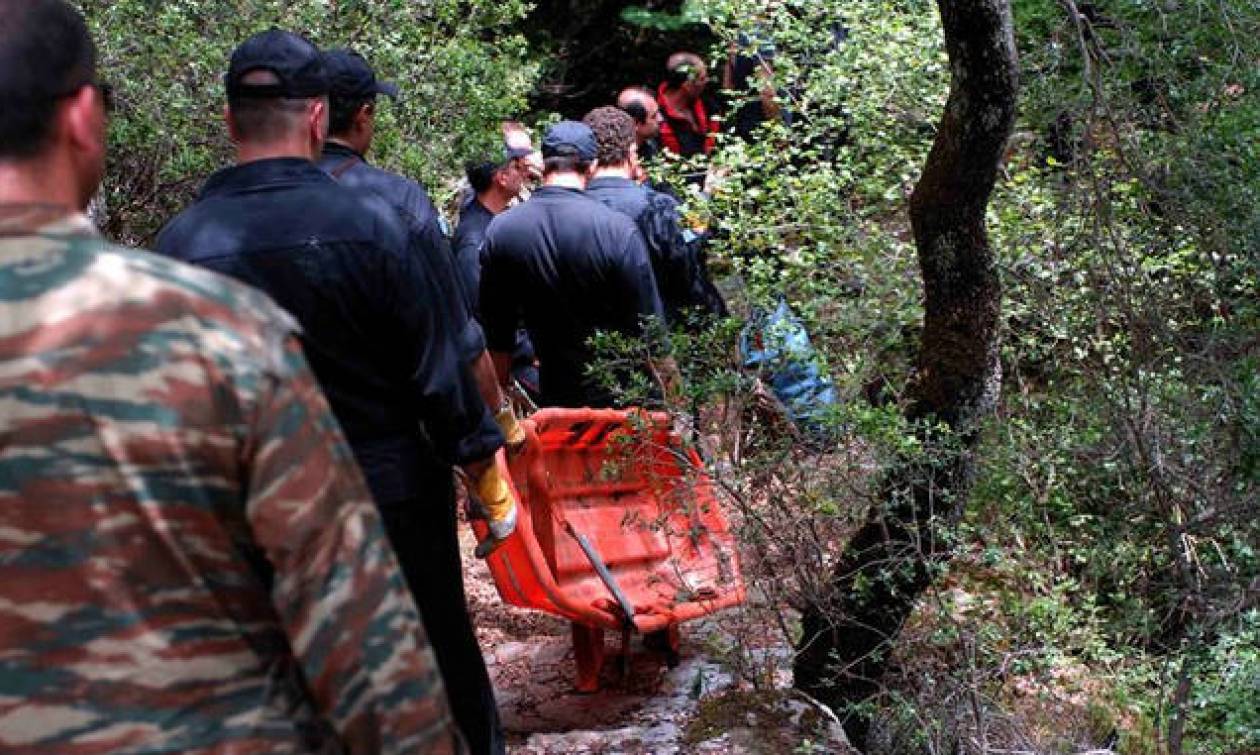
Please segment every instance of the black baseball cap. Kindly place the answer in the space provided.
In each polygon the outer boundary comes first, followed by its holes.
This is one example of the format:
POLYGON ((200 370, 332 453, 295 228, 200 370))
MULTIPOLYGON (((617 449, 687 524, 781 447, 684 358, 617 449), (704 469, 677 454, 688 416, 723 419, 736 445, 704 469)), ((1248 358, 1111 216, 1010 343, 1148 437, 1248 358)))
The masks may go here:
POLYGON ((225 87, 230 98, 267 98, 274 97, 297 98, 315 97, 328 94, 330 90, 330 81, 320 50, 312 42, 297 34, 274 28, 252 36, 236 48, 231 57, 228 71, 225 77, 225 87), (278 82, 267 84, 244 84, 240 81, 246 74, 259 70, 269 71, 276 76, 278 82))
POLYGON ((533 153, 533 149, 522 147, 513 147, 505 143, 503 150, 503 156, 502 165, 516 159, 527 157, 533 153))
POLYGON ((592 130, 586 125, 580 122, 568 120, 559 122, 551 126, 544 135, 541 145, 541 150, 544 158, 550 157, 571 156, 576 157, 585 162, 595 161, 597 154, 597 142, 592 130))
POLYGON ((330 50, 324 53, 324 62, 330 81, 332 96, 350 99, 364 99, 379 94, 397 98, 399 92, 398 87, 391 83, 378 81, 372 68, 360 54, 352 50, 342 48, 330 50))
POLYGON ((511 147, 505 143, 501 152, 485 156, 481 159, 471 161, 465 164, 465 173, 468 180, 475 192, 480 193, 488 188, 495 174, 509 165, 513 160, 525 157, 533 153, 531 149, 519 147, 511 147))

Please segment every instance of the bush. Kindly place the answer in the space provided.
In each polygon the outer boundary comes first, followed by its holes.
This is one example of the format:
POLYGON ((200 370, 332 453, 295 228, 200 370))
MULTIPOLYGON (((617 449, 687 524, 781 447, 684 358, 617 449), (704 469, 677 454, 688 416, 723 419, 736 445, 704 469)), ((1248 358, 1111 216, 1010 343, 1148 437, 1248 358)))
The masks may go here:
POLYGON ((232 159, 221 115, 224 99, 222 80, 231 50, 250 34, 275 26, 305 34, 321 46, 349 46, 363 53, 381 78, 399 83, 403 96, 378 110, 378 130, 371 157, 378 163, 435 186, 458 174, 463 161, 496 142, 500 120, 520 116, 537 69, 522 38, 513 27, 530 7, 524 0, 411 3, 358 0, 347 2, 244 0, 231 5, 201 0, 162 2, 155 0, 82 0, 81 5, 101 50, 102 76, 119 84, 119 107, 111 124, 111 159, 104 187, 107 235, 127 242, 149 244, 162 225, 191 201, 203 179, 232 159))

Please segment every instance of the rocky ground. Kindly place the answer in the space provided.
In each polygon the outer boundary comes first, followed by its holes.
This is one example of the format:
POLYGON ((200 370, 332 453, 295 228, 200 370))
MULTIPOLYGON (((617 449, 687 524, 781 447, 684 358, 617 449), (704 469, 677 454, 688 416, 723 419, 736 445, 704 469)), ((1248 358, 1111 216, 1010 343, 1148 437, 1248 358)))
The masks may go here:
MULTIPOLYGON (((662 656, 643 648, 640 639, 634 638, 624 678, 620 663, 608 663, 599 693, 582 694, 575 691, 573 654, 568 623, 552 616, 510 607, 500 600, 484 562, 472 557, 472 532, 463 527, 466 582, 471 610, 494 683, 512 755, 640 755, 742 753, 843 752, 842 736, 823 714, 781 690, 755 692, 737 680, 713 648, 730 647, 729 616, 717 616, 684 624, 680 664, 669 669, 662 656)), ((620 639, 609 637, 610 647, 620 639)))

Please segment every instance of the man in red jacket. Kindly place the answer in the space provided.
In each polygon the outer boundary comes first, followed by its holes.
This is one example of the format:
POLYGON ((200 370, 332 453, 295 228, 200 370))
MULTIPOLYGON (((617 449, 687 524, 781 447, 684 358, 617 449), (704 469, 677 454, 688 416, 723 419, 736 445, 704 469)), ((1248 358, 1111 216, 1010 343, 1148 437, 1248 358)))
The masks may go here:
POLYGON ((663 119, 660 126, 661 144, 665 149, 685 157, 701 154, 709 154, 715 146, 714 134, 719 130, 719 122, 710 112, 702 96, 709 82, 707 67, 699 56, 690 52, 676 52, 668 58, 666 78, 659 86, 657 97, 663 119))

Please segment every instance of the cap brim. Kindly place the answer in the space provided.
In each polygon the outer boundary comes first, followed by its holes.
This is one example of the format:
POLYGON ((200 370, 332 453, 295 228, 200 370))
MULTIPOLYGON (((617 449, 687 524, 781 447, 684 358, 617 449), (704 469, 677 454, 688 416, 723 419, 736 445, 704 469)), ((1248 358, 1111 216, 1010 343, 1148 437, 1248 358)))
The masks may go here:
POLYGON ((504 158, 509 161, 515 159, 526 157, 533 153, 532 149, 520 147, 504 147, 504 158))
POLYGON ((398 98, 400 91, 396 84, 385 82, 377 82, 376 85, 375 91, 379 94, 385 95, 392 98, 398 98))

